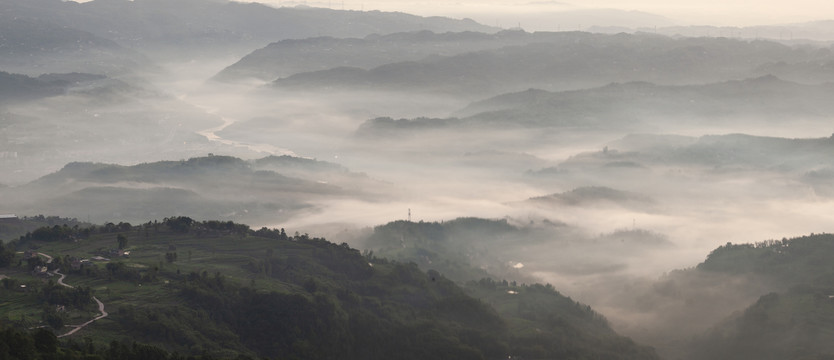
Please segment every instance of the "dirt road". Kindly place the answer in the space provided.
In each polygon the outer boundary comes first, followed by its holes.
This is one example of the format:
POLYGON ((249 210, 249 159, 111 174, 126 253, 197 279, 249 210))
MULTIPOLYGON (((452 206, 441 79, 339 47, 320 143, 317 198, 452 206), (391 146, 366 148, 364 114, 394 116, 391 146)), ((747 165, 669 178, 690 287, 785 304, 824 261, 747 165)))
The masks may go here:
MULTIPOLYGON (((100 315, 82 324, 78 325, 65 325, 69 327, 73 327, 75 328, 66 333, 56 337, 60 338, 72 335, 93 322, 100 319, 108 316, 108 314, 105 310, 105 306, 100 300, 95 297, 91 298, 98 304, 100 315)), ((58 284, 69 288, 74 288, 74 287, 63 282, 67 274, 61 274, 58 269, 52 272, 53 274, 61 276, 57 281, 58 284)), ((41 253, 40 254, 48 257, 49 256, 41 253)))

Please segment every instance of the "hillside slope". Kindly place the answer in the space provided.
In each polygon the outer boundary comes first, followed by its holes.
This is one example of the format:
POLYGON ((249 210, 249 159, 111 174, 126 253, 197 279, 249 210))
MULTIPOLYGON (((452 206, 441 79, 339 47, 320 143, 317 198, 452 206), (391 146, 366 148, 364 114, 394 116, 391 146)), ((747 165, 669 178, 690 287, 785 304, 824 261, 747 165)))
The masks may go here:
POLYGON ((19 249, 33 249, 52 258, 35 257, 0 269, 7 276, 0 297, 11 305, 6 319, 15 326, 48 325, 64 335, 63 324, 80 322, 96 314, 90 297, 99 299, 110 314, 67 338, 90 335, 94 346, 137 341, 184 354, 207 354, 222 358, 246 356, 293 358, 402 359, 480 359, 512 356, 557 358, 655 359, 654 351, 616 335, 592 309, 566 298, 544 285, 512 285, 513 294, 482 281, 477 293, 488 301, 479 300, 435 271, 421 272, 416 265, 385 260, 305 234, 290 236, 281 230, 250 230, 246 225, 216 221, 196 222, 186 217, 176 217, 134 226, 126 223, 89 227, 54 226, 37 229, 13 243, 19 249), (49 274, 59 270, 76 289, 63 288, 31 272, 37 266, 47 266, 49 274), (22 292, 17 284, 25 284, 38 291, 22 292), (117 247, 129 252, 129 257, 118 257, 117 247), (63 310, 53 311, 53 305, 63 305, 63 310), (548 313, 542 320, 533 314, 548 313), (106 254, 110 260, 93 259, 106 254), (490 303, 505 304, 494 309, 490 303))
POLYGON ((777 359, 820 359, 834 357, 834 303, 832 299, 834 286, 834 234, 819 234, 797 238, 751 244, 728 244, 717 249, 698 268, 705 271, 738 274, 755 274, 769 279, 787 290, 773 292, 763 296, 754 304, 716 326, 697 339, 692 347, 693 359, 719 359, 742 358, 777 359))

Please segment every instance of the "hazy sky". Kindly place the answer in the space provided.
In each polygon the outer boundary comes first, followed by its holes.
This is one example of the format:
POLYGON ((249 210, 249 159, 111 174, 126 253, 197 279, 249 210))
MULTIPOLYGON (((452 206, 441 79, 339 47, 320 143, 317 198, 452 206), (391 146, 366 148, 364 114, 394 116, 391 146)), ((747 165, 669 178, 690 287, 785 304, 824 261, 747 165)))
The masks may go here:
MULTIPOLYGON (((520 24, 527 30, 551 30, 543 20, 557 12, 594 9, 611 9, 644 12, 667 18, 667 23, 651 24, 651 20, 644 26, 687 25, 742 26, 783 24, 834 19, 834 1, 826 0, 761 0, 757 1, 741 0, 580 0, 553 1, 549 0, 335 0, 231 0, 245 2, 257 2, 279 6, 305 5, 332 9, 398 11, 425 16, 446 16, 458 18, 469 17, 484 24, 509 28, 520 24)), ((597 23, 590 23, 584 18, 585 23, 570 24, 566 22, 562 28, 613 25, 603 23, 611 17, 600 17, 597 23)), ((86 2, 92 0, 74 0, 78 2, 86 2)))
POLYGON ((262 0, 272 4, 288 6, 304 3, 310 6, 366 10, 400 11, 423 15, 443 15, 459 17, 469 17, 492 26, 497 22, 515 24, 512 18, 517 18, 519 22, 531 15, 541 16, 543 12, 603 8, 652 13, 666 17, 681 25, 713 25, 740 26, 791 23, 834 18, 834 2, 827 0, 796 0, 792 1, 770 0, 751 1, 743 0, 701 0, 697 1, 651 0, 585 0, 579 1, 517 0, 452 0, 434 1, 394 0, 345 1, 333 0, 296 1, 262 0))

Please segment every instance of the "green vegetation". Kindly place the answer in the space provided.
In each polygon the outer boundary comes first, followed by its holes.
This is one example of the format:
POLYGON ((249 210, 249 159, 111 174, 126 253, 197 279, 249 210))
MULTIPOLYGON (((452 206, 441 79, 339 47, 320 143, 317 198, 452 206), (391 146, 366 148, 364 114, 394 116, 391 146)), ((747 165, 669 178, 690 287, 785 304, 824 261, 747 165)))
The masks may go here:
POLYGON ((771 293, 762 297, 753 305, 740 314, 726 321, 694 342, 692 349, 694 359, 718 359, 741 358, 772 359, 828 359, 834 357, 834 301, 820 289, 799 287, 783 293, 771 293))
POLYGON ((13 247, 5 245, 0 240, 0 268, 8 266, 11 264, 15 254, 13 247))
MULTIPOLYGON (((209 355, 185 356, 175 353, 170 353, 163 349, 148 345, 136 343, 112 342, 106 346, 96 346, 88 337, 81 343, 73 340, 69 340, 61 344, 55 334, 49 330, 42 328, 30 332, 7 328, 0 332, 0 358, 5 359, 38 360, 56 359, 77 360, 102 360, 106 359, 123 360, 208 360, 217 359, 209 355)), ((239 360, 246 360, 254 358, 242 355, 235 358, 239 360)))
POLYGON ((736 245, 729 243, 714 250, 698 268, 703 271, 742 274, 756 274, 769 279, 787 290, 763 295, 755 304, 718 325, 695 341, 691 349, 693 359, 755 358, 760 359, 826 359, 834 357, 834 278, 834 234, 819 234, 790 239, 774 240, 751 244, 736 245))
POLYGON ((495 266, 502 264, 487 249, 502 242, 510 235, 520 235, 525 231, 509 224, 506 220, 491 220, 475 218, 461 218, 441 223, 437 222, 421 222, 397 221, 375 227, 373 234, 362 244, 365 248, 376 252, 377 256, 405 262, 412 262, 418 265, 424 270, 432 269, 455 281, 462 282, 489 277, 500 277, 521 280, 517 273, 513 275, 513 269, 495 266))
POLYGON ((505 219, 493 220, 474 218, 460 218, 440 223, 397 221, 375 227, 374 232, 367 240, 368 256, 381 256, 419 265, 433 278, 443 275, 464 284, 464 289, 468 295, 490 305, 507 322, 510 353, 525 358, 579 358, 583 357, 613 359, 655 357, 654 350, 636 345, 629 339, 618 335, 610 329, 606 320, 588 306, 577 302, 561 294, 550 285, 520 283, 516 281, 494 280, 496 275, 521 277, 516 269, 485 266, 481 264, 501 264, 487 249, 496 249, 510 241, 520 247, 524 241, 535 241, 534 229, 515 227, 505 219))
POLYGON ((37 215, 37 216, 7 219, 0 219, 0 239, 8 240, 12 240, 40 228, 47 227, 52 227, 56 226, 63 227, 89 226, 90 224, 84 223, 76 219, 63 218, 54 216, 37 215))
MULTIPOLYGON (((100 314, 92 296, 101 301, 109 314, 69 336, 47 341, 50 345, 23 357, 7 349, 10 358, 136 358, 181 359, 184 354, 193 358, 372 359, 392 358, 417 359, 488 359, 515 356, 554 358, 604 358, 629 359, 656 358, 653 351, 614 334, 598 314, 542 285, 518 286, 520 304, 498 300, 502 289, 472 285, 462 288, 436 271, 422 272, 416 264, 388 260, 305 234, 288 235, 284 229, 251 229, 245 225, 219 221, 198 221, 183 216, 137 225, 124 223, 85 227, 56 225, 36 229, 20 237, 14 244, 18 250, 36 249, 53 260, 36 255, 25 261, 15 258, 2 271, 6 276, 0 289, 0 300, 7 311, 0 320, 9 335, 35 345, 34 337, 68 333, 67 325, 84 323, 100 314), (55 270, 65 275, 70 288, 56 285, 55 270), (119 239, 128 239, 121 250, 119 239), (36 271, 46 266, 48 273, 36 271)), ((0 353, 9 347, 18 349, 17 345, 0 346, 0 353)))
POLYGON ((740 274, 747 273, 765 276, 786 286, 792 286, 802 284, 825 286, 834 285, 834 234, 818 234, 791 239, 773 240, 750 244, 733 244, 729 243, 712 251, 704 262, 697 267, 702 270, 740 274))
POLYGON ((465 289, 471 296, 476 297, 489 304, 506 320, 510 330, 512 353, 519 355, 523 358, 556 358, 563 359, 588 357, 602 359, 651 358, 656 356, 651 348, 637 345, 630 339, 617 335, 609 326, 605 318, 591 309, 591 307, 574 301, 562 295, 550 285, 535 284, 531 285, 487 279, 467 283, 465 289))

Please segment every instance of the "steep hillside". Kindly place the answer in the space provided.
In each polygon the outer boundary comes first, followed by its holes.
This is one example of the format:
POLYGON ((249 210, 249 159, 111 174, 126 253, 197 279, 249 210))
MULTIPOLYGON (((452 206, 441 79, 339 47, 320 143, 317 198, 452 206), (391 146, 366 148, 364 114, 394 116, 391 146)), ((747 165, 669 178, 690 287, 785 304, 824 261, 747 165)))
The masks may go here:
POLYGON ((831 343, 834 332, 834 306, 830 298, 834 276, 832 264, 834 237, 828 233, 789 239, 770 240, 752 244, 727 244, 712 251, 703 262, 692 268, 672 271, 652 281, 618 280, 601 289, 595 304, 597 308, 608 314, 618 331, 626 333, 637 341, 652 344, 665 359, 802 359, 826 358, 832 355, 831 343))
POLYGON ((248 357, 383 359, 394 357, 408 359, 433 358, 466 359, 503 358, 510 356, 557 358, 656 359, 653 351, 614 334, 593 310, 563 297, 548 286, 481 283, 475 286, 483 297, 481 301, 435 271, 421 272, 417 266, 379 258, 305 234, 289 236, 284 230, 252 230, 241 224, 214 221, 198 222, 186 217, 174 217, 135 226, 125 223, 91 227, 52 226, 38 229, 20 238, 14 245, 21 250, 36 249, 41 254, 15 265, 15 260, 0 269, 5 276, 0 296, 8 304, 7 323, 15 327, 48 326, 66 341, 89 335, 92 349, 113 348, 136 341, 179 353, 227 358, 248 357), (100 302, 107 315, 71 334, 63 324, 76 324, 97 314, 93 298, 100 302), (31 272, 35 267, 46 266, 46 276, 31 272), (60 284, 45 280, 61 274, 60 284), (130 254, 122 257, 117 248, 130 254), (63 282, 76 288, 61 287, 63 282))
POLYGON ((622 271, 637 265, 642 257, 673 250, 675 246, 664 235, 638 228, 622 229, 609 233, 590 235, 573 226, 555 220, 505 219, 460 218, 441 222, 419 222, 397 221, 375 227, 373 233, 362 243, 362 247, 372 250, 378 256, 415 263, 423 269, 435 269, 451 279, 462 282, 479 280, 484 277, 513 280, 521 282, 536 282, 536 274, 549 274, 557 277, 616 276, 622 271))
POLYGON ((704 262, 698 265, 699 270, 728 273, 743 274, 756 274, 767 277, 789 286, 799 285, 828 286, 834 274, 834 234, 819 234, 790 239, 774 240, 753 244, 735 244, 729 243, 712 251, 704 262))
POLYGON ((834 248, 834 237, 829 233, 753 244, 726 245, 716 249, 698 269, 704 271, 738 274, 755 274, 772 280, 787 290, 770 293, 761 297, 756 303, 714 327, 696 340, 692 347, 692 359, 718 359, 741 358, 779 359, 826 358, 834 356, 834 306, 831 295, 834 291, 834 248))

